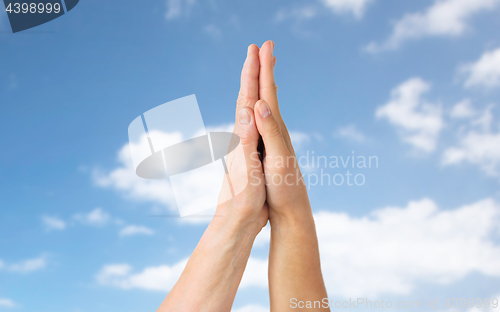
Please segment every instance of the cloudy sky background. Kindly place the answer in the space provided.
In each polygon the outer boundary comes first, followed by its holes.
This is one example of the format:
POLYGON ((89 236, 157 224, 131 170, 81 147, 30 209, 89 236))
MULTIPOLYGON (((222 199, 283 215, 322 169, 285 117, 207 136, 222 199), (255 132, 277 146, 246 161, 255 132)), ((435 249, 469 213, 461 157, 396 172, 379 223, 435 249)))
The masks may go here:
MULTIPOLYGON (((299 155, 337 157, 340 168, 321 168, 309 161, 302 167, 307 176, 363 174, 364 185, 310 185, 310 194, 321 247, 322 264, 329 295, 334 300, 362 297, 395 301, 459 298, 500 298, 500 115, 498 106, 500 91, 500 0, 443 0, 439 1, 361 0, 270 1, 225 2, 217 0, 109 1, 86 0, 64 17, 23 33, 11 34, 5 11, 0 12, 0 121, 2 131, 0 161, 0 311, 154 311, 174 284, 209 220, 153 217, 175 213, 177 204, 167 181, 147 181, 136 177, 131 167, 127 133, 128 124, 141 113, 168 101, 195 93, 207 128, 227 129, 233 121, 240 72, 248 44, 275 40, 276 76, 283 115, 299 155), (343 167, 341 160, 376 156, 379 165, 369 168, 343 167)), ((256 241, 233 311, 265 311, 268 304, 266 268, 269 230, 265 228, 256 241)))

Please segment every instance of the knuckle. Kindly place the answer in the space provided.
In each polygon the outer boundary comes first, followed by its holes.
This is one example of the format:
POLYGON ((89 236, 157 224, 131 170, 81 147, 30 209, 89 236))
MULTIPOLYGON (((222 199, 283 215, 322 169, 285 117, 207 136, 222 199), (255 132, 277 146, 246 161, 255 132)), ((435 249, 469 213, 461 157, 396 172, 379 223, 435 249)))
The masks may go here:
POLYGON ((238 107, 242 107, 246 105, 247 99, 246 100, 246 95, 244 94, 240 91, 238 95, 237 104, 238 107))
POLYGON ((250 84, 246 86, 242 86, 241 90, 239 91, 237 101, 237 106, 239 107, 248 106, 252 101, 256 101, 255 96, 256 98, 257 90, 253 91, 254 90, 253 86, 250 84))
POLYGON ((242 146, 246 146, 254 143, 254 141, 251 134, 250 134, 246 131, 241 131, 238 135, 240 138, 240 143, 242 146))
POLYGON ((274 82, 268 85, 260 86, 260 90, 262 91, 266 91, 269 90, 275 92, 277 92, 278 87, 277 86, 274 82))

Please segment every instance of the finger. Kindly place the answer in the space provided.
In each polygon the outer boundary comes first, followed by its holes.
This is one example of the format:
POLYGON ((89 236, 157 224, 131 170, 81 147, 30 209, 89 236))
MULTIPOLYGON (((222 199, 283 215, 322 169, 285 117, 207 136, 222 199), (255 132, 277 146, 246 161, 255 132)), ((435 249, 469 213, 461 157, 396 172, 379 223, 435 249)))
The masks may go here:
POLYGON ((263 174, 262 163, 257 152, 257 148, 260 136, 257 130, 253 110, 249 107, 242 107, 237 113, 234 133, 238 135, 239 139, 239 144, 226 155, 226 165, 227 173, 224 177, 224 180, 218 203, 221 204, 241 193, 248 185, 253 186, 259 186, 264 181, 263 174))
POLYGON ((292 152, 293 149, 288 131, 280 113, 279 105, 277 95, 277 88, 274 77, 274 69, 276 62, 276 58, 273 54, 274 46, 274 41, 267 41, 262 46, 259 52, 260 67, 259 76, 259 98, 265 100, 271 108, 271 110, 281 128, 287 146, 292 152))
POLYGON ((241 82, 240 89, 237 102, 237 110, 242 107, 247 106, 253 108, 255 104, 258 99, 259 77, 259 72, 260 68, 259 61, 259 49, 257 45, 253 44, 248 47, 247 53, 247 57, 243 66, 241 77, 241 82))
POLYGON ((238 113, 238 117, 236 129, 236 133, 240 138, 240 143, 246 161, 247 169, 248 170, 255 168, 261 168, 261 164, 257 150, 260 136, 256 124, 253 109, 249 107, 242 107, 238 113))
POLYGON ((291 153, 286 144, 281 127, 272 112, 266 101, 261 99, 256 103, 255 110, 255 117, 258 131, 262 137, 266 154, 266 156, 276 157, 279 156, 289 156, 291 153))
POLYGON ((259 98, 264 100, 268 103, 279 122, 280 120, 279 110, 276 87, 274 76, 274 58, 273 54, 274 46, 274 41, 266 41, 262 46, 259 52, 260 67, 259 76, 259 98))

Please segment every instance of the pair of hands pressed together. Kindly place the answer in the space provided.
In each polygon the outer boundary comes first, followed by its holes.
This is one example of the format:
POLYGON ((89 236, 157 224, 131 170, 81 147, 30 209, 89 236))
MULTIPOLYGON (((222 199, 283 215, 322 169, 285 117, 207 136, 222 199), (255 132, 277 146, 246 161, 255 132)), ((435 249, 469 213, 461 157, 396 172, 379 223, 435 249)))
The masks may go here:
MULTIPOLYGON (((309 206, 307 191, 304 183, 296 183, 301 177, 299 168, 295 161, 295 155, 288 132, 280 114, 277 96, 277 89, 274 78, 274 69, 276 58, 273 54, 274 46, 273 41, 267 41, 260 50, 255 44, 248 47, 247 58, 244 64, 241 76, 241 87, 237 101, 236 114, 236 120, 234 132, 240 137, 240 145, 227 156, 227 165, 232 187, 237 195, 240 187, 247 187, 233 200, 218 206, 217 215, 235 215, 231 217, 241 223, 249 223, 256 226, 257 234, 269 219, 273 220, 288 215, 295 206, 304 207, 309 206), (265 146, 263 164, 258 156, 258 146, 260 135, 265 146), (287 175, 287 184, 283 179, 287 175), (288 165, 284 164, 288 159, 288 165)), ((230 192, 226 178, 221 193, 230 192)))
MULTIPOLYGON (((319 251, 314 222, 305 185, 302 178, 288 132, 280 114, 274 77, 276 58, 273 54, 274 42, 268 41, 261 46, 249 45, 241 76, 241 86, 237 102, 235 132, 240 138, 240 144, 227 157, 228 174, 222 187, 220 198, 227 198, 230 193, 238 194, 230 200, 218 205, 215 217, 211 222, 191 256, 182 275, 157 311, 230 311, 255 238, 269 220, 271 227, 271 237, 268 275, 271 312, 294 311, 290 304, 292 298, 302 301, 320 301, 327 297, 320 266, 319 251), (263 157, 259 157, 258 149, 260 137, 264 146, 263 157)), ((318 307, 307 311, 329 311, 318 307)))

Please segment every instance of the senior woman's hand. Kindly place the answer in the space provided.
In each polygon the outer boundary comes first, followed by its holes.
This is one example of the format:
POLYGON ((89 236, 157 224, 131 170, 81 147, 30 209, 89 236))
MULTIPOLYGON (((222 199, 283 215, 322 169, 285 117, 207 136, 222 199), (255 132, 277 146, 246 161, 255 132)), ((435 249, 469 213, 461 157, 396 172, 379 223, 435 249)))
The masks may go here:
POLYGON ((237 194, 230 200, 218 205, 216 219, 224 224, 229 222, 234 223, 256 235, 268 223, 268 212, 262 164, 259 157, 258 146, 260 135, 257 129, 253 108, 258 100, 259 92, 259 48, 255 45, 249 45, 246 58, 241 75, 241 85, 237 103, 234 133, 240 137, 240 143, 233 151, 228 154, 226 163, 229 174, 225 178, 221 193, 219 197, 221 202, 233 194, 237 194))
POLYGON ((241 74, 241 88, 237 102, 236 122, 234 132, 240 136, 240 145, 228 155, 226 164, 229 173, 225 178, 219 198, 220 203, 214 217, 191 256, 181 276, 158 310, 163 312, 170 311, 188 312, 193 311, 197 312, 204 311, 229 312, 244 271, 255 237, 268 222, 268 210, 265 202, 266 194, 261 163, 257 151, 259 136, 256 126, 253 108, 258 98, 259 50, 257 46, 252 45, 248 48, 247 57, 241 74), (255 179, 262 182, 256 184, 255 179))

